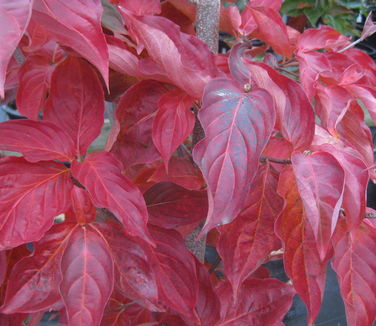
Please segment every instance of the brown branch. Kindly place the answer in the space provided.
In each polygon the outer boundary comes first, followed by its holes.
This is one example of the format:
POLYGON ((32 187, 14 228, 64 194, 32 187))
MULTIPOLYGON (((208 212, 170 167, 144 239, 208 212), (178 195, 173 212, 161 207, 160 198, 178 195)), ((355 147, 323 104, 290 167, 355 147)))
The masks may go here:
POLYGON ((191 0, 191 2, 196 4, 196 34, 198 38, 199 38, 207 44, 209 48, 214 54, 218 54, 219 29, 220 7, 220 0, 191 0))
POLYGON ((291 160, 289 159, 280 159, 269 157, 270 156, 261 155, 260 158, 260 162, 264 163, 268 161, 273 163, 282 164, 292 164, 291 160))
MULTIPOLYGON (((220 0, 192 0, 190 1, 196 4, 196 36, 206 43, 211 51, 215 54, 218 54, 219 30, 220 6, 220 0)), ((204 264, 206 244, 206 236, 202 236, 200 240, 197 241, 197 237, 201 230, 205 222, 201 222, 185 239, 185 244, 188 250, 190 250, 197 258, 202 263, 204 264)), ((195 110, 196 119, 192 137, 192 148, 205 136, 204 131, 197 117, 197 110, 195 110)))

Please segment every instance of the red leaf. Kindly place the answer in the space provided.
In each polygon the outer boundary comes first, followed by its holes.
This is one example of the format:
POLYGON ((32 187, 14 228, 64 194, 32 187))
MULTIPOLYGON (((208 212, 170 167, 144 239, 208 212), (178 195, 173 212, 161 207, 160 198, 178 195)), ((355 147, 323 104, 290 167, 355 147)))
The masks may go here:
POLYGON ((329 26, 322 25, 318 28, 305 30, 300 36, 297 43, 297 48, 299 52, 309 52, 314 50, 323 49, 333 50, 334 51, 338 48, 342 48, 349 44, 349 38, 343 35, 336 30, 329 26))
POLYGON ((280 127, 283 137, 293 144, 294 149, 307 149, 310 145, 313 138, 315 122, 313 109, 308 99, 303 90, 298 83, 278 73, 272 68, 265 64, 253 62, 248 60, 247 65, 249 72, 250 79, 254 80, 259 88, 263 88, 269 92, 275 100, 278 118, 277 122, 280 127))
POLYGON ((204 219, 207 213, 207 197, 205 191, 194 191, 188 190, 171 182, 162 182, 156 184, 146 191, 144 195, 145 200, 148 207, 149 217, 149 223, 161 227, 168 229, 175 229, 180 226, 194 223, 204 219))
POLYGON ((107 44, 109 49, 109 53, 110 67, 115 70, 123 74, 139 78, 156 80, 164 82, 170 82, 164 71, 149 57, 145 58, 138 58, 133 52, 129 46, 128 46, 121 40, 109 35, 106 35, 107 44))
POLYGON ((162 95, 168 91, 169 87, 161 83, 155 81, 147 80, 139 83, 129 88, 120 100, 116 110, 116 116, 120 126, 120 131, 118 137, 111 150, 120 158, 126 167, 140 163, 150 163, 160 158, 160 156, 152 141, 152 124, 153 118, 157 109, 157 103, 162 95))
POLYGON ((272 9, 265 7, 254 8, 253 4, 251 2, 243 11, 241 15, 242 23, 241 28, 249 33, 253 36, 265 42, 273 48, 273 50, 285 57, 291 57, 292 53, 292 48, 290 44, 286 26, 282 20, 282 18, 278 12, 272 9), (270 28, 265 28, 266 25, 270 28), (246 26, 250 24, 250 27, 246 26))
POLYGON ((106 307, 102 321, 101 326, 132 326, 136 325, 151 326, 156 326, 160 324, 157 322, 151 322, 152 319, 150 311, 130 300, 124 298, 119 295, 112 295, 106 307))
POLYGON ((315 52, 310 52, 308 53, 298 53, 297 57, 299 64, 299 68, 300 82, 309 100, 312 100, 316 92, 316 87, 318 84, 319 73, 328 70, 332 70, 328 58, 324 55, 327 53, 315 52))
POLYGON ((251 3, 252 7, 264 7, 272 9, 278 12, 280 9, 282 4, 282 0, 252 0, 251 3))
POLYGON ((221 301, 221 321, 215 324, 219 326, 246 326, 250 325, 255 326, 277 326, 281 325, 282 319, 288 311, 292 303, 292 298, 295 293, 292 287, 282 282, 275 279, 260 279, 250 278, 245 281, 240 289, 237 299, 233 302, 232 295, 232 290, 231 285, 227 282, 221 283, 217 288, 217 294, 221 301))
POLYGON ((369 177, 367 169, 363 161, 356 156, 356 154, 348 150, 339 149, 335 145, 329 144, 324 144, 317 147, 317 149, 325 151, 332 154, 338 160, 345 172, 345 186, 343 198, 343 208, 345 209, 346 217, 346 221, 350 229, 358 227, 358 226, 364 218, 366 206, 366 200, 365 195, 369 177))
POLYGON ((169 165, 169 171, 168 175, 163 164, 159 164, 151 176, 150 175, 149 181, 154 182, 165 182, 169 181, 181 186, 187 189, 192 190, 199 190, 203 188, 204 182, 200 171, 190 158, 185 158, 172 156, 170 160, 169 165))
POLYGON ((350 104, 349 108, 343 117, 341 121, 337 126, 337 131, 341 140, 348 146, 356 150, 360 155, 362 159, 366 166, 366 169, 370 169, 374 163, 374 155, 373 150, 372 135, 369 127, 365 122, 363 109, 360 106, 354 99, 350 104))
POLYGON ((284 265, 286 273, 291 279, 294 287, 306 305, 308 312, 307 325, 312 326, 313 323, 320 309, 325 287, 326 269, 326 262, 321 261, 317 247, 312 228, 305 215, 302 201, 296 185, 296 181, 292 168, 286 166, 279 177, 278 192, 285 198, 286 202, 284 210, 277 220, 275 228, 276 234, 281 238, 284 249, 284 265))
POLYGON ((163 95, 158 102, 158 111, 153 121, 152 134, 154 144, 160 153, 165 164, 166 170, 167 172, 170 158, 173 153, 192 131, 195 123, 195 115, 189 110, 193 99, 184 92, 179 90, 173 90, 163 95))
POLYGON ((7 261, 6 252, 4 251, 0 251, 0 288, 3 283, 5 279, 7 272, 7 261))
POLYGON ((376 256, 374 249, 376 246, 376 228, 366 218, 358 227, 350 231, 346 228, 346 224, 343 220, 338 223, 338 227, 333 238, 334 254, 332 264, 334 269, 338 275, 340 288, 345 305, 348 325, 361 326, 373 325, 376 318, 376 288, 375 284, 376 272, 375 262, 376 256))
POLYGON ((1 309, 2 313, 27 313, 50 309, 55 304, 62 300, 59 291, 59 287, 62 277, 60 270, 60 262, 66 245, 74 229, 75 224, 67 225, 65 222, 52 227, 41 240, 34 244, 34 250, 31 255, 20 260, 13 268, 8 280, 7 290, 4 303, 1 309))
POLYGON ((37 120, 39 111, 44 107, 44 105, 48 87, 49 89, 51 75, 54 69, 54 65, 51 65, 50 58, 46 56, 32 55, 27 58, 20 70, 20 83, 16 101, 19 112, 23 115, 31 119, 37 120))
POLYGON ((0 149, 18 152, 23 154, 26 160, 33 163, 38 161, 51 160, 72 161, 75 157, 73 142, 67 133, 59 127, 50 122, 44 121, 22 120, 7 121, 0 123, 0 149))
POLYGON ((0 249, 15 247, 26 242, 38 241, 53 224, 54 217, 66 211, 70 204, 70 193, 73 185, 70 178, 69 170, 63 164, 52 162, 41 162, 37 164, 28 163, 21 158, 11 158, 0 161, 0 249))
POLYGON ((95 326, 100 325, 104 309, 108 301, 113 290, 114 282, 114 268, 108 245, 98 233, 89 226, 76 228, 69 240, 61 262, 61 270, 63 277, 60 287, 61 294, 63 298, 68 315, 69 325, 91 325, 95 326))
POLYGON ((96 209, 93 204, 87 191, 84 189, 74 186, 71 193, 72 209, 78 223, 84 225, 94 220, 96 216, 96 209))
POLYGON ((195 261, 192 255, 186 248, 183 239, 180 234, 172 230, 164 230, 154 226, 149 226, 150 231, 156 244, 154 263, 158 283, 160 300, 172 308, 185 316, 190 318, 194 321, 198 318, 194 310, 196 304, 198 292, 198 283, 196 273, 195 261))
POLYGON ((141 242, 124 234, 119 228, 118 223, 109 220, 106 224, 102 223, 93 225, 97 232, 102 234, 108 243, 112 257, 114 261, 115 269, 118 279, 115 284, 116 290, 124 296, 136 301, 143 306, 147 307, 151 310, 155 310, 155 306, 158 302, 158 292, 155 272, 152 263, 151 265, 152 253, 150 247, 141 242))
POLYGON ((4 98, 4 87, 7 70, 8 65, 16 48, 24 33, 30 19, 32 2, 31 0, 16 0, 12 1, 4 0, 0 0, 0 41, 1 45, 0 56, 0 98, 4 98))
POLYGON ((151 242, 146 226, 148 215, 146 205, 141 193, 122 173, 123 165, 109 152, 99 151, 87 156, 84 162, 80 163, 76 161, 73 162, 72 169, 73 176, 87 189, 95 206, 99 208, 107 208, 123 223, 125 232, 132 236, 137 236, 146 241, 151 242))
POLYGON ((3 326, 23 326, 24 324, 24 322, 28 316, 27 314, 14 314, 10 315, 0 314, 0 325, 3 326))
POLYGON ((368 86, 362 85, 352 84, 354 85, 347 85, 346 88, 353 96, 354 98, 359 99, 361 100, 367 110, 368 110, 373 121, 376 121, 376 92, 374 88, 368 86))
POLYGON ((276 192, 278 181, 278 175, 271 170, 269 164, 266 164, 261 166, 252 184, 251 190, 248 196, 246 208, 241 213, 233 222, 220 228, 221 236, 217 245, 217 249, 224 263, 225 274, 231 285, 236 296, 241 283, 255 270, 263 263, 269 253, 273 250, 277 250, 279 243, 278 239, 274 233, 274 224, 283 207, 283 200, 276 192))
POLYGON ((101 84, 93 68, 86 62, 78 58, 70 57, 58 65, 52 76, 50 94, 46 104, 44 119, 52 122, 62 127, 72 138, 75 144, 77 158, 84 154, 89 146, 101 132, 104 116, 104 97, 101 84))
POLYGON ((160 14, 161 10, 161 4, 159 0, 140 0, 136 1, 128 0, 117 0, 118 5, 119 5, 123 8, 130 11, 136 15, 138 16, 147 15, 160 14))
POLYGON ((210 326, 214 326, 219 319, 220 315, 220 303, 219 299, 214 290, 210 280, 209 274, 205 266, 201 264, 196 260, 197 272, 199 287, 198 296, 196 306, 196 310, 199 317, 201 321, 201 325, 210 326))
POLYGON ((205 90, 202 107, 199 113, 199 118, 205 132, 205 138, 196 145, 193 152, 194 161, 200 167, 208 186, 209 210, 206 223, 200 233, 205 233, 216 226, 231 222, 243 208, 250 184, 257 172, 257 168, 260 155, 269 139, 275 123, 275 111, 272 99, 266 91, 257 88, 248 93, 242 93, 232 80, 224 79, 215 79, 208 84, 205 90))
POLYGON ((320 119, 322 126, 326 129, 333 135, 337 135, 336 129, 337 125, 341 120, 345 114, 352 100, 351 96, 343 87, 334 85, 323 86, 318 84, 316 88, 315 109, 316 113, 320 119))
POLYGON ((186 34, 180 32, 179 26, 163 17, 157 16, 134 16, 125 11, 121 11, 124 17, 132 36, 138 44, 139 49, 145 48, 152 59, 164 70, 171 81, 191 96, 198 99, 201 98, 205 86, 212 78, 222 75, 215 64, 214 56, 209 50, 206 44, 194 36, 186 34))
POLYGON ((310 224, 317 243, 316 243, 321 259, 324 259, 330 245, 330 239, 336 226, 343 198, 345 176, 345 172, 339 163, 331 154, 324 152, 316 152, 311 155, 306 155, 299 153, 294 153, 291 159, 294 172, 297 181, 297 185, 304 208, 305 217, 310 224))
POLYGON ((101 18, 103 10, 101 2, 94 0, 71 0, 68 6, 64 0, 43 0, 34 2, 33 11, 33 16, 39 24, 46 28, 57 40, 61 44, 70 47, 80 54, 97 68, 101 74, 108 87, 108 50, 104 35, 102 31, 101 22, 101 18))

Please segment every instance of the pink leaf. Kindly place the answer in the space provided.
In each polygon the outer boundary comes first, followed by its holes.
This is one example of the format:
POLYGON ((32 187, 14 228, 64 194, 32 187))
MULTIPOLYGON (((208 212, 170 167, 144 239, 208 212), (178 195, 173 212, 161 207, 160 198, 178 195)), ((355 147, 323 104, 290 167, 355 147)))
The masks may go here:
POLYGON ((356 326, 369 326, 373 325, 376 318, 376 288, 374 280, 376 276, 376 268, 374 263, 376 258, 374 249, 376 246, 376 228, 366 218, 358 227, 350 231, 346 228, 346 224, 343 220, 339 222, 336 232, 333 238, 334 253, 332 265, 338 276, 340 288, 345 305, 348 324, 356 326))
POLYGON ((158 110, 153 122, 153 126, 152 133, 153 141, 156 147, 161 154, 163 160, 167 171, 170 158, 173 153, 178 147, 192 131, 194 126, 195 120, 194 114, 189 110, 193 99, 180 90, 174 90, 163 95, 158 102, 158 110))
POLYGON ((20 113, 31 119, 37 120, 39 111, 44 107, 44 105, 48 87, 49 89, 51 75, 54 69, 54 65, 51 65, 50 58, 43 56, 28 56, 20 71, 20 84, 16 99, 17 107, 20 113))
POLYGON ((312 228, 305 215, 302 201, 296 185, 296 181, 291 167, 285 167, 279 178, 278 191, 285 199, 285 207, 282 213, 277 219, 275 229, 276 233, 282 241, 284 252, 283 260, 286 273, 291 279, 295 289, 306 305, 308 312, 307 325, 312 326, 319 312, 325 288, 326 268, 327 261, 323 262, 320 258, 312 228))
POLYGON ((46 160, 52 160, 71 161, 75 158, 73 141, 61 128, 50 122, 44 121, 22 120, 7 121, 0 123, 0 149, 18 152, 23 154, 26 160, 30 162, 36 162, 46 160))
POLYGON ((242 285, 236 300, 232 301, 231 286, 228 282, 222 282, 216 289, 221 302, 221 321, 215 324, 219 326, 246 326, 250 325, 257 326, 280 326, 283 318, 291 306, 294 291, 292 287, 278 280, 268 278, 264 279, 248 278, 242 285))
POLYGON ((84 162, 73 162, 72 169, 73 176, 87 189, 95 206, 99 208, 107 208, 123 223, 125 232, 132 236, 136 236, 151 243, 151 242, 146 226, 148 215, 146 205, 141 193, 122 173, 123 166, 115 157, 113 154, 103 151, 99 151, 87 156, 84 162))
POLYGON ((149 217, 149 223, 158 226, 168 229, 175 229, 180 226, 194 223, 204 219, 207 213, 207 197, 205 191, 196 191, 188 190, 171 182, 162 182, 156 184, 146 191, 144 195, 146 203, 148 207, 149 217))
POLYGON ((30 163, 21 158, 10 158, 0 160, 0 250, 17 246, 21 244, 34 241, 38 241, 52 225, 54 221, 54 217, 66 211, 70 204, 70 192, 73 185, 70 176, 69 171, 63 164, 52 162, 41 162, 37 164, 30 163))
POLYGON ((120 100, 116 110, 116 117, 120 125, 120 131, 111 151, 119 157, 126 167, 136 164, 143 163, 150 163, 160 158, 160 156, 154 145, 152 138, 152 124, 157 108, 157 103, 162 95, 168 91, 169 87, 161 83, 155 81, 147 80, 139 83, 133 86, 126 91, 120 100))
POLYGON ((260 155, 269 139, 275 123, 275 111, 272 99, 266 91, 259 89, 255 89, 248 93, 242 93, 232 80, 225 79, 215 79, 208 84, 205 90, 202 107, 199 113, 199 118, 205 132, 205 138, 196 145, 193 152, 194 161, 200 167, 208 186, 209 209, 206 223, 201 232, 205 233, 216 226, 231 222, 243 208, 250 184, 257 172, 257 168, 260 155))
POLYGON ((316 240, 319 253, 323 260, 330 246, 330 239, 336 226, 343 198, 345 176, 345 172, 339 163, 331 154, 324 152, 317 152, 307 156, 303 154, 294 152, 291 159, 293 168, 297 182, 297 186, 302 200, 306 217, 311 226, 314 236, 316 240))
POLYGON ((376 32, 376 25, 372 20, 373 13, 371 10, 368 15, 364 24, 363 31, 362 31, 360 39, 363 40, 370 36, 376 32))
POLYGON ((104 118, 104 97, 101 84, 94 69, 86 62, 78 58, 70 57, 58 65, 52 76, 50 93, 46 105, 44 119, 52 122, 62 127, 71 137, 75 143, 77 158, 84 154, 89 146, 100 133, 104 118))
POLYGON ((63 278, 60 287, 61 294, 63 298, 68 315, 69 325, 91 325, 95 326, 100 325, 104 309, 108 301, 113 290, 114 282, 114 268, 108 245, 98 233, 89 226, 76 228, 69 240, 61 262, 61 270, 63 278))
POLYGON ((96 67, 102 75, 107 87, 108 85, 108 50, 104 35, 102 31, 101 22, 101 18, 103 10, 101 2, 94 0, 71 0, 68 6, 64 0, 41 0, 34 2, 33 15, 37 22, 44 27, 63 45, 71 47, 96 67))
POLYGON ((279 243, 278 239, 274 233, 274 224, 283 207, 283 200, 276 192, 278 181, 278 176, 270 168, 269 164, 265 164, 260 167, 258 173, 253 182, 248 198, 246 207, 233 222, 220 228, 221 236, 217 245, 217 249, 224 263, 225 273, 227 278, 230 282, 235 296, 236 296, 241 283, 255 270, 263 263, 269 253, 273 250, 277 250, 279 243))
POLYGON ((14 52, 26 29, 31 15, 32 4, 33 0, 16 0, 12 1, 4 0, 0 0, 0 40, 1 44, 0 55, 0 98, 4 98, 4 87, 8 65, 14 52))
POLYGON ((60 262, 67 242, 71 234, 74 230, 74 225, 69 225, 62 223, 52 227, 45 235, 42 239, 34 244, 34 250, 31 255, 20 260, 13 268, 9 277, 4 303, 1 309, 2 312, 7 314, 19 312, 25 313, 43 310, 47 310, 52 306, 60 301, 59 285, 62 278, 60 271, 60 262))

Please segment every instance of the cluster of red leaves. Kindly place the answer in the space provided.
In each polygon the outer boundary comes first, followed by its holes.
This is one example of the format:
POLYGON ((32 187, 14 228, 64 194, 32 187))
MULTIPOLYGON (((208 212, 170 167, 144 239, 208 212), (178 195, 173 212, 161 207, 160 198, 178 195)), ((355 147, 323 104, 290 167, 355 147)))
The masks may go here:
MULTIPOLYGON (((194 34, 195 6, 186 0, 116 0, 0 0, 0 92, 4 104, 16 99, 18 110, 29 119, 3 122, 0 126, 0 149, 21 153, 22 157, 9 156, 0 158, 0 325, 37 325, 46 311, 55 311, 61 325, 180 325, 225 326, 254 325, 267 326, 280 325, 297 292, 308 308, 308 325, 312 325, 319 311, 324 291, 327 264, 330 260, 338 276, 349 326, 371 326, 376 317, 376 224, 366 216, 365 191, 374 165, 371 136, 364 120, 362 105, 376 122, 376 65, 365 53, 348 47, 350 40, 328 26, 307 30, 301 34, 284 24, 278 12, 282 0, 252 0, 241 14, 235 6, 222 7, 220 29, 242 39, 228 54, 216 56, 194 34), (202 264, 186 249, 184 238, 204 221, 200 236, 208 234, 208 245, 216 248, 223 263, 217 274, 212 272, 215 267, 202 264), (105 150, 87 154, 88 148, 100 133, 104 121, 105 101, 117 107, 105 150), (262 265, 272 259, 277 251, 282 252, 285 269, 292 285, 273 279, 262 265), (190 139, 196 121, 191 106, 196 108, 206 137, 194 145, 190 139), (249 38, 261 39, 265 45, 252 47, 249 38), (290 66, 300 73, 293 80, 288 77, 290 66), (271 48, 274 52, 265 54, 262 61, 254 59, 271 48), (57 224, 55 217, 64 213, 64 221, 57 224)), ((368 30, 376 29, 370 21, 366 23, 368 30)))

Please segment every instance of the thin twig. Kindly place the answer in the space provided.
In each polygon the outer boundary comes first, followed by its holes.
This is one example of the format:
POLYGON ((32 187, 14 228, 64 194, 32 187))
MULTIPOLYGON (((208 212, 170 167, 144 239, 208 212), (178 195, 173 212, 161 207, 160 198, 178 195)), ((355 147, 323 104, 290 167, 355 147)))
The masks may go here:
POLYGON ((290 159, 280 159, 269 157, 270 156, 261 155, 260 158, 260 162, 264 163, 268 161, 274 163, 281 164, 285 164, 285 165, 289 164, 293 164, 292 163, 290 159))

